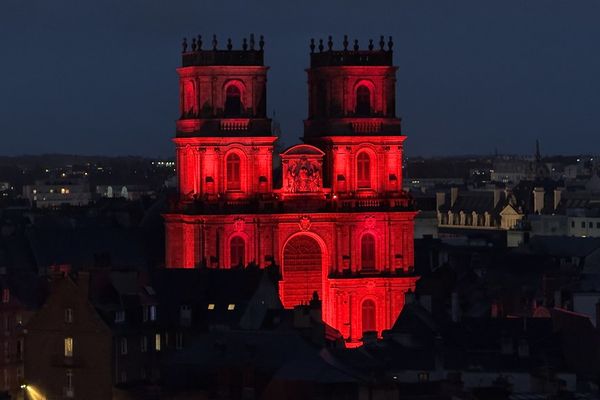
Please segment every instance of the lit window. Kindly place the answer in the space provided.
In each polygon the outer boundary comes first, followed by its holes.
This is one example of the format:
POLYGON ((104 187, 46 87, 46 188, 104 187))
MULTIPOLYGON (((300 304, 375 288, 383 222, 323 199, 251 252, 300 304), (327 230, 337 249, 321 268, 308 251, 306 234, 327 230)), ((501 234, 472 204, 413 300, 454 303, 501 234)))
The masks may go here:
POLYGON ((230 244, 230 261, 232 267, 237 266, 245 266, 245 241, 241 236, 236 236, 231 239, 230 244))
POLYGON ((232 84, 227 87, 226 92, 226 97, 224 110, 225 116, 230 117, 240 116, 242 111, 241 96, 241 92, 238 86, 232 84))
POLYGON ((33 194, 37 194, 37 190, 35 189, 33 189, 32 192, 33 194))
POLYGON ((376 320, 375 322, 376 317, 375 304, 373 300, 365 300, 362 305, 362 332, 376 331, 376 320))
POLYGON ((213 303, 209 304, 208 305, 207 309, 210 310, 214 310, 215 308, 215 304, 211 304, 213 303))
POLYGON ((227 308, 228 311, 231 311, 235 309, 235 304, 229 304, 227 308))
POLYGON ((74 345, 73 338, 71 337, 66 337, 64 340, 64 356, 67 357, 73 357, 73 351, 74 345))
POLYGON ((155 349, 156 351, 160 351, 161 349, 161 335, 159 334, 155 334, 155 349))
POLYGON ((356 91, 356 114, 359 116, 367 116, 371 114, 371 100, 370 91, 368 87, 364 85, 360 85, 356 91))
POLYGON ((357 160, 357 183, 359 188, 371 188, 371 173, 370 158, 368 154, 363 152, 358 155, 357 160))
POLYGON ((143 310, 143 321, 146 322, 149 320, 152 321, 156 321, 157 317, 157 310, 155 305, 150 305, 152 306, 144 306, 142 312, 143 310))
POLYGON ((65 323, 72 323, 73 321, 73 309, 71 308, 67 308, 66 307, 64 316, 65 315, 64 320, 65 318, 65 323))
POLYGON ((153 305, 149 307, 149 316, 151 321, 156 321, 157 317, 157 310, 155 305, 153 305))
POLYGON ((128 351, 127 344, 127 339, 125 338, 121 338, 120 343, 120 347, 121 355, 126 355, 128 351))
POLYGON ((375 252, 375 237, 371 234, 365 234, 361 239, 361 248, 360 246, 361 254, 361 270, 375 270, 375 252))
POLYGON ((226 165, 226 176, 227 180, 226 184, 227 190, 241 190, 240 167, 241 161, 239 155, 233 153, 227 156, 226 165))

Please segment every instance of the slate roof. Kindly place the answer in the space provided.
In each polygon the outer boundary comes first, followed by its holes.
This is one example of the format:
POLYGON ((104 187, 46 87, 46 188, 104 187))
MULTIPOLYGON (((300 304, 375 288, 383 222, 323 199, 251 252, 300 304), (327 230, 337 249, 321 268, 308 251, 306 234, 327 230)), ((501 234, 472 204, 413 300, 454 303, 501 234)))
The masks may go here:
POLYGON ((466 213, 470 213, 475 212, 479 214, 482 214, 486 212, 496 215, 503 209, 503 202, 499 200, 498 204, 494 205, 494 192, 490 191, 469 191, 467 192, 459 192, 454 204, 450 206, 450 198, 449 194, 446 194, 446 202, 438 209, 442 212, 452 211, 454 213, 458 213, 462 211, 466 213))

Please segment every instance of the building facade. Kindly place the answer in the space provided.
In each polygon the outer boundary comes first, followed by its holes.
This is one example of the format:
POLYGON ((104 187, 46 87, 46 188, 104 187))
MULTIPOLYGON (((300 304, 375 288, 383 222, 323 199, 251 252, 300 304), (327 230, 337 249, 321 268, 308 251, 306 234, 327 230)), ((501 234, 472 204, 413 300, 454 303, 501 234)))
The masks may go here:
POLYGON ((230 268, 253 265, 263 268, 273 265, 280 266, 280 299, 287 309, 310 301, 315 291, 322 300, 324 321, 340 331, 349 344, 359 344, 364 332, 390 329, 404 305, 404 293, 415 286, 413 236, 415 211, 411 199, 402 189, 402 161, 404 136, 395 113, 396 68, 393 63, 391 38, 387 44, 382 37, 376 50, 371 40, 368 50, 359 50, 358 41, 351 50, 345 38, 342 50, 334 50, 332 41, 312 43, 308 70, 309 114, 305 121, 303 143, 291 147, 281 153, 281 179, 275 182, 273 170, 273 150, 277 137, 272 134, 271 123, 266 114, 267 68, 263 62, 263 41, 245 40, 242 50, 233 50, 229 41, 227 50, 218 50, 215 38, 211 49, 203 50, 200 38, 189 46, 184 42, 181 67, 177 70, 180 81, 180 113, 175 138, 179 193, 166 215, 166 267, 171 268, 230 268))

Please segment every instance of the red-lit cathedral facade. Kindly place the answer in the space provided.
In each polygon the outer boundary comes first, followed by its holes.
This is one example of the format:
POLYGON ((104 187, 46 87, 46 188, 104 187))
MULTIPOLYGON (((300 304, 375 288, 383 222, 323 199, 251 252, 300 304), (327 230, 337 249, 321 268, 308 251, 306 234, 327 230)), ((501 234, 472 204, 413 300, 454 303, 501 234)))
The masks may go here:
POLYGON ((308 70, 309 114, 304 123, 303 143, 292 146, 281 153, 281 175, 275 181, 273 170, 273 150, 277 137, 271 133, 271 120, 266 116, 267 70, 263 62, 263 38, 256 47, 253 38, 241 50, 217 49, 215 39, 211 49, 202 49, 200 40, 184 47, 179 75, 181 115, 175 137, 179 191, 179 199, 164 216, 166 221, 166 267, 171 268, 227 268, 242 267, 252 263, 264 268, 272 264, 280 267, 279 291, 282 303, 287 309, 308 302, 316 291, 322 301, 323 320, 342 333, 349 345, 358 344, 366 331, 382 332, 392 326, 403 307, 406 290, 413 290, 417 278, 414 274, 413 220, 416 213, 409 198, 402 190, 402 160, 404 139, 395 112, 395 68, 392 61, 392 43, 381 40, 377 49, 359 50, 357 44, 350 50, 346 39, 342 50, 333 50, 331 40, 325 45, 311 43, 310 66, 308 70))

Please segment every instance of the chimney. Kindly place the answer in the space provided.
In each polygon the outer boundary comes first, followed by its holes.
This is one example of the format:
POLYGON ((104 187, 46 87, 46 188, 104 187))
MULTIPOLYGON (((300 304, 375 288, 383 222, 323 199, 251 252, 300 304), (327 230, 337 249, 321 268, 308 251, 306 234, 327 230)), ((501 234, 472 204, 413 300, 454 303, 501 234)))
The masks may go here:
POLYGON ((452 292, 451 299, 451 311, 452 321, 456 323, 460 321, 460 310, 459 297, 457 292, 452 292))
POLYGON ((562 193, 564 189, 565 188, 555 188, 554 193, 554 210, 557 210, 559 205, 562 198, 562 193))
POLYGON ((457 187, 453 187, 450 189, 451 201, 451 206, 455 206, 454 205, 457 199, 458 195, 458 189, 457 187))
POLYGON ((535 187, 533 192, 534 202, 534 213, 539 214, 541 213, 544 207, 544 189, 541 187, 535 187))
POLYGON ((437 192, 436 195, 436 211, 439 211, 440 207, 444 205, 446 200, 446 194, 443 192, 437 192))

